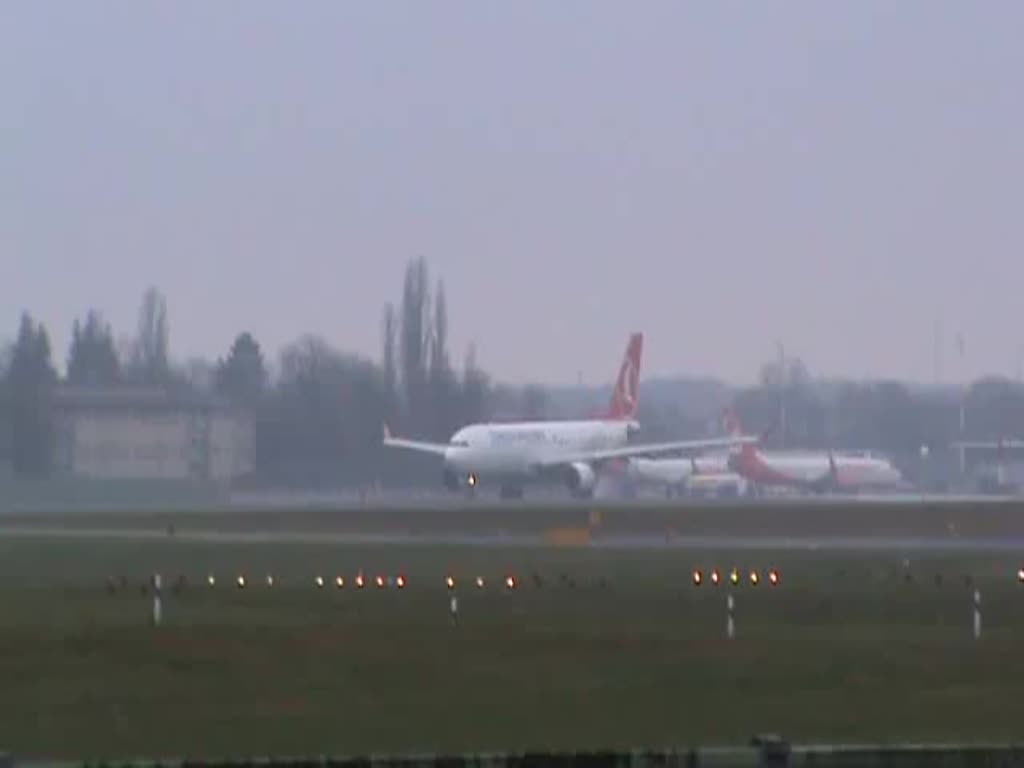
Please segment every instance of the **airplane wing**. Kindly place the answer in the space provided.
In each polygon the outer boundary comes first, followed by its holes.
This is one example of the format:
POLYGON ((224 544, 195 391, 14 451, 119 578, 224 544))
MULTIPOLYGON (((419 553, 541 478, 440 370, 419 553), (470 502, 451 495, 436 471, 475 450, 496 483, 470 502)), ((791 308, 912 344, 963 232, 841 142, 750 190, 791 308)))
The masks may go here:
POLYGON ((444 443, 437 443, 393 437, 386 423, 383 428, 383 445, 387 447, 394 447, 399 448, 437 455, 445 455, 449 446, 444 443))
POLYGON ((1018 449, 1024 447, 1024 441, 1012 439, 1002 440, 957 441, 952 443, 953 448, 987 448, 994 449, 1003 448, 1018 449))
POLYGON ((733 447, 747 443, 756 443, 759 438, 748 436, 736 436, 734 437, 631 445, 617 448, 599 449, 571 454, 556 454, 539 462, 539 468, 547 468, 580 462, 601 462, 616 459, 674 453, 714 448, 733 447))

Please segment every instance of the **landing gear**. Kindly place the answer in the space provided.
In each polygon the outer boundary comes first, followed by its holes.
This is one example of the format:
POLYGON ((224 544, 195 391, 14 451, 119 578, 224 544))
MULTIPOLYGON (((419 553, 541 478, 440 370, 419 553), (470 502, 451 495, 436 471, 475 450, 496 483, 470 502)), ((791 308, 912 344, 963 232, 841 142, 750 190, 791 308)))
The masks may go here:
POLYGON ((449 490, 453 492, 464 492, 471 498, 475 496, 478 483, 478 476, 474 473, 469 473, 465 475, 459 474, 449 470, 445 470, 443 474, 443 484, 449 490))

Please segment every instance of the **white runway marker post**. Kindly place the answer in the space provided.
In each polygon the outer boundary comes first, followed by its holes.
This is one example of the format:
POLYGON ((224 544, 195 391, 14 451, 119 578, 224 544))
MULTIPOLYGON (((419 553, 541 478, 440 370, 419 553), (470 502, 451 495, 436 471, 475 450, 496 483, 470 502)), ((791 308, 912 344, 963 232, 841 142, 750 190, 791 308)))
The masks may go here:
POLYGON ((458 600, 456 595, 452 594, 449 602, 451 622, 454 627, 458 624, 458 600))
POLYGON ((162 588, 162 582, 160 574, 156 573, 153 577, 153 597, 152 620, 154 626, 160 626, 162 618, 162 598, 161 594, 162 588))
POLYGON ((973 632, 975 640, 980 639, 981 633, 981 595, 980 591, 976 589, 973 594, 973 632))
POLYGON ((734 638, 735 634, 734 607, 734 596, 730 593, 727 597, 727 636, 730 640, 734 638))

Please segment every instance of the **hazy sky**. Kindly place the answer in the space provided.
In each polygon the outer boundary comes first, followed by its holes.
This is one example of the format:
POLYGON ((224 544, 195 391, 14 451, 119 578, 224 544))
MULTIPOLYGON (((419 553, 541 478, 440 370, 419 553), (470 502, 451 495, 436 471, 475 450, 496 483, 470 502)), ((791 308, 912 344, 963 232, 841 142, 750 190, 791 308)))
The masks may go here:
POLYGON ((1014 375, 1024 346, 1024 44, 1024 4, 1017 2, 566 2, 55 2, 6 0, 0 11, 0 337, 12 337, 23 307, 47 323, 62 364, 72 319, 96 305, 122 334, 133 333, 142 292, 153 283, 167 295, 174 356, 218 356, 242 328, 252 330, 271 355, 300 334, 313 331, 342 348, 378 357, 382 306, 399 298, 406 260, 423 254, 447 285, 455 357, 475 338, 481 363, 500 379, 603 382, 611 379, 631 329, 646 331, 644 375, 707 373, 749 382, 780 340, 816 373, 932 379, 936 319, 944 326, 944 379, 960 379, 985 371, 1014 375))

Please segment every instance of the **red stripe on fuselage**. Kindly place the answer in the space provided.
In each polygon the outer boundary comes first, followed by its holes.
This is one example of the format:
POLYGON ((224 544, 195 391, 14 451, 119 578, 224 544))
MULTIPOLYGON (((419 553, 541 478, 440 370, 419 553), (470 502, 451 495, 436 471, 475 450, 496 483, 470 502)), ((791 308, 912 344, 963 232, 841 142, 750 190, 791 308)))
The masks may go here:
POLYGON ((749 445, 744 445, 740 452, 737 468, 745 478, 755 483, 768 485, 775 484, 791 485, 796 484, 803 484, 801 479, 783 473, 769 465, 760 452, 749 445))

